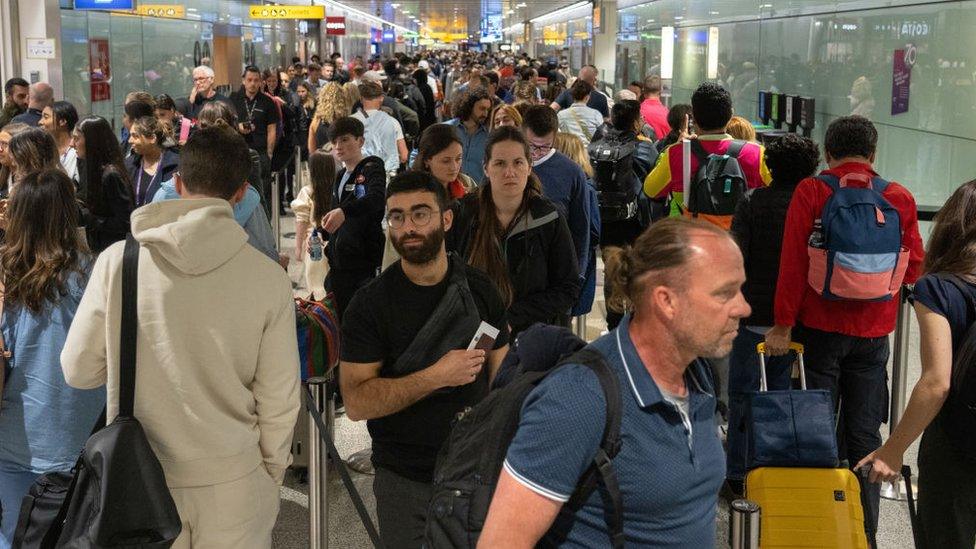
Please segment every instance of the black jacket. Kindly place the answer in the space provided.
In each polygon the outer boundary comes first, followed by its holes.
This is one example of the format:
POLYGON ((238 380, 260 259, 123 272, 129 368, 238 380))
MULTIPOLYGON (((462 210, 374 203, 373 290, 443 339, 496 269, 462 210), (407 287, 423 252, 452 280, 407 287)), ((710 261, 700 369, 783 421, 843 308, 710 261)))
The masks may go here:
POLYGON ((163 149, 162 155, 156 174, 151 181, 141 181, 141 185, 145 190, 143 201, 139 202, 138 189, 142 167, 142 156, 134 153, 125 158, 125 163, 132 186, 132 195, 135 201, 135 206, 139 207, 150 202, 163 183, 171 179, 178 168, 179 155, 171 149, 163 149))
POLYGON ((386 175, 383 159, 370 155, 359 162, 343 186, 344 167, 337 174, 333 189, 333 203, 343 210, 345 221, 336 232, 328 235, 329 245, 325 248, 332 270, 356 270, 375 269, 381 266, 385 242, 385 236, 381 225, 385 209, 386 175), (347 186, 350 190, 344 191, 347 186))
POLYGON ((752 315, 741 322, 745 326, 772 326, 774 322, 773 310, 787 210, 797 184, 778 184, 774 181, 771 186, 752 190, 738 203, 731 227, 732 234, 739 244, 744 260, 746 282, 743 288, 744 296, 752 308, 752 315))
POLYGON ((94 190, 87 178, 87 171, 84 166, 84 160, 79 160, 79 174, 80 178, 78 198, 82 205, 81 212, 81 220, 86 230, 86 238, 91 252, 97 254, 112 244, 123 239, 130 230, 130 215, 134 208, 133 191, 126 178, 113 167, 106 167, 102 173, 99 190, 94 190), (101 200, 95 200, 93 194, 101 194, 101 200))
MULTIPOLYGON (((527 214, 518 220, 503 242, 510 280, 513 287, 513 301, 508 310, 508 319, 514 335, 536 322, 551 324, 566 316, 576 301, 580 290, 580 280, 574 244, 567 224, 550 201, 541 197, 531 199, 527 214)), ((458 250, 466 260, 470 258, 471 245, 478 228, 477 216, 479 205, 477 192, 461 198, 459 211, 452 231, 455 235, 458 250)))

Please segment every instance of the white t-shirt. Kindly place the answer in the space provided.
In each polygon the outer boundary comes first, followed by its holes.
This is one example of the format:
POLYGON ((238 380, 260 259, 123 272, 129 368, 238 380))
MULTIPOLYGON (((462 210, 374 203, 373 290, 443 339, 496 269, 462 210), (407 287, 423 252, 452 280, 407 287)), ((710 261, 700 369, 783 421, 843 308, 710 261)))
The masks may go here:
POLYGON ((76 184, 79 180, 78 165, 78 159, 75 147, 70 147, 64 152, 66 153, 60 155, 60 163, 67 174, 76 184))
POLYGON ((363 122, 365 129, 363 153, 366 156, 373 155, 383 158, 386 172, 396 171, 400 164, 397 141, 404 138, 402 128, 395 118, 380 110, 373 110, 367 111, 361 110, 351 115, 363 122))
POLYGON ((575 103, 568 108, 560 110, 557 114, 559 121, 559 129, 564 132, 571 133, 580 137, 583 142, 584 147, 588 146, 597 129, 604 123, 604 119, 601 113, 595 109, 588 107, 582 103, 575 103))

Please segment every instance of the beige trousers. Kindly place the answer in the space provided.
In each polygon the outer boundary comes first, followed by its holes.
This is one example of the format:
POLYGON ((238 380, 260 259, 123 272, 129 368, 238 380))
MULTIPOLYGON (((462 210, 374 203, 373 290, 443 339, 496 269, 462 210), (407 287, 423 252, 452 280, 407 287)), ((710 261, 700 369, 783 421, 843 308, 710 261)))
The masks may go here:
POLYGON ((227 483, 208 486, 185 488, 172 488, 171 492, 182 521, 182 532, 172 547, 176 549, 202 548, 211 549, 269 549, 272 544, 272 531, 277 519, 280 499, 278 486, 262 465, 244 477, 227 483))

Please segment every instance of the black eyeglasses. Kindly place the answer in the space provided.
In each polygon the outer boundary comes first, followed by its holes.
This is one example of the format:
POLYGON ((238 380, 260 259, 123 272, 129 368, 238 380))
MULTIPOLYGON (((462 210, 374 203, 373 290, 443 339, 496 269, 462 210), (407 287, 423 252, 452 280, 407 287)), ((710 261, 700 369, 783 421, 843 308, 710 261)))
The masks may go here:
MULTIPOLYGON (((428 225, 436 211, 427 207, 413 210, 409 213, 409 217, 415 226, 419 227, 423 227, 428 225)), ((387 214, 386 219, 388 224, 391 228, 398 229, 405 224, 408 214, 400 211, 394 211, 387 214)))

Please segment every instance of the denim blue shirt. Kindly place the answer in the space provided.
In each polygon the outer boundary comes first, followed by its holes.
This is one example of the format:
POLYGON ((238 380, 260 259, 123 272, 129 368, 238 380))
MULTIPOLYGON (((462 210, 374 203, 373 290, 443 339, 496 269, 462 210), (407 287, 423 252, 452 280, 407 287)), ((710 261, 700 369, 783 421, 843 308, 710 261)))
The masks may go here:
MULTIPOLYGON (((625 317, 618 328, 590 344, 603 355, 619 377, 623 408, 621 430, 622 448, 613 461, 622 494, 626 545, 636 547, 706 548, 715 546, 715 520, 719 490, 725 474, 725 458, 714 421, 715 403, 710 375, 698 361, 690 366, 685 377, 689 393, 691 429, 690 434, 675 405, 665 400, 639 357, 628 332, 630 317, 625 317)), ((547 377, 525 400, 517 434, 510 445, 504 467, 506 471, 525 487, 551 500, 567 502, 580 476, 590 464, 600 444, 606 416, 605 397, 595 374, 583 365, 566 365, 547 377)), ((563 547, 607 547, 609 543, 603 500, 598 489, 581 509, 563 547)))
POLYGON ((476 183, 481 184, 485 176, 483 167, 486 144, 490 133, 485 125, 480 125, 474 134, 469 134, 466 128, 460 120, 456 118, 445 123, 455 126, 457 136, 462 141, 463 154, 461 171, 473 179, 476 183))
POLYGON ((0 412, 0 463, 5 469, 15 468, 36 473, 69 469, 73 466, 105 403, 105 389, 79 390, 67 386, 61 367, 60 356, 68 332, 88 280, 90 263, 86 262, 84 272, 72 274, 68 280, 68 293, 54 303, 47 302, 40 313, 31 312, 27 307, 6 304, 0 328, 12 356, 9 362, 0 412))

